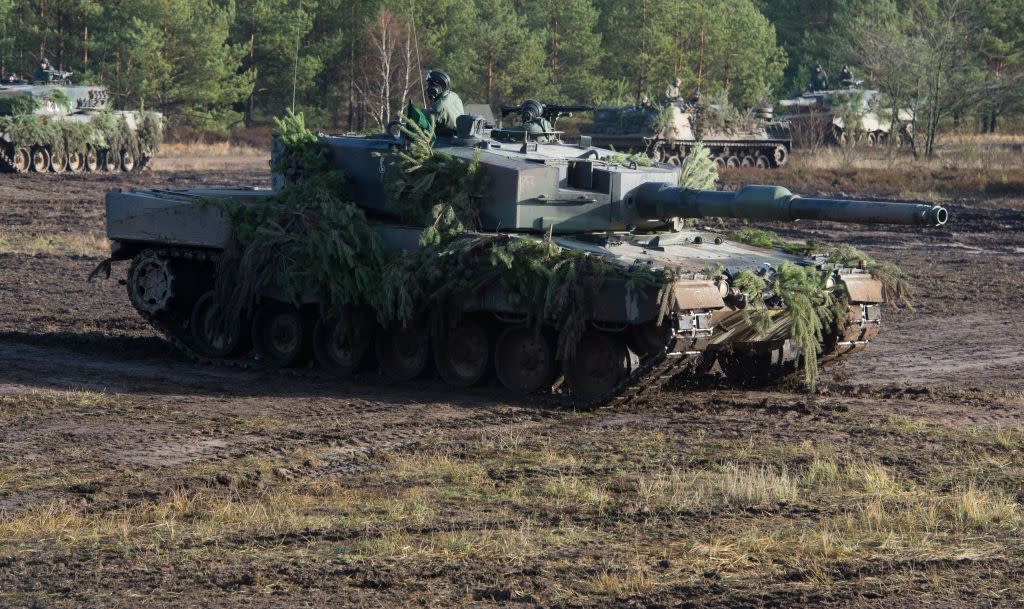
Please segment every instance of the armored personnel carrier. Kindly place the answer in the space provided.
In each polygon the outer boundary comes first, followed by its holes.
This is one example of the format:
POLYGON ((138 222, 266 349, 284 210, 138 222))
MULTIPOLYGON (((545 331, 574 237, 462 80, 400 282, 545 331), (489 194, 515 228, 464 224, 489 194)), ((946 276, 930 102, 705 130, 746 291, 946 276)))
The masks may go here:
POLYGON ((679 165, 699 140, 708 148, 715 162, 723 167, 745 167, 776 168, 786 164, 791 148, 791 137, 786 122, 770 120, 770 115, 760 109, 756 115, 744 116, 728 121, 711 120, 715 112, 714 108, 678 101, 662 106, 633 106, 596 109, 592 126, 583 130, 583 134, 589 137, 593 145, 625 152, 646 154, 658 162, 679 165))
MULTIPOLYGON (((736 192, 690 190, 677 185, 681 169, 671 164, 617 163, 614 151, 578 144, 533 142, 524 130, 486 128, 482 116, 459 116, 457 137, 438 137, 426 163, 469 168, 485 175, 469 198, 477 224, 441 247, 424 240, 436 227, 410 221, 389 196, 391 177, 413 153, 408 135, 316 136, 316 156, 345 174, 344 197, 360 213, 346 216, 339 229, 366 220, 386 260, 361 281, 367 291, 391 281, 402 265, 417 270, 437 264, 431 279, 451 283, 424 285, 418 313, 400 322, 371 300, 353 304, 359 294, 338 293, 340 284, 322 278, 288 291, 279 277, 258 286, 258 303, 248 312, 219 324, 222 265, 235 247, 238 228, 231 219, 276 205, 299 217, 285 193, 303 175, 280 141, 275 142, 273 190, 212 189, 113 191, 106 198, 107 234, 111 242, 111 262, 127 261, 127 295, 140 314, 184 352, 198 360, 280 368, 316 364, 341 375, 373 361, 386 376, 407 382, 434 368, 446 382, 459 387, 479 384, 493 374, 507 390, 518 393, 554 391, 575 407, 588 407, 630 397, 678 372, 719 366, 734 383, 775 380, 790 374, 801 356, 805 364, 838 360, 865 347, 879 330, 885 291, 869 268, 818 256, 789 254, 778 248, 755 248, 723 235, 687 226, 685 219, 716 217, 788 222, 800 219, 933 226, 946 222, 947 210, 930 205, 805 198, 774 186, 747 186, 736 192), (807 320, 791 315, 801 297, 785 283, 794 273, 809 281, 831 311, 807 343, 807 320), (524 288, 524 275, 543 279, 524 288), (351 301, 341 308, 327 304, 339 299, 351 301)), ((353 239, 331 250, 341 255, 370 251, 353 239)), ((287 254, 277 248, 261 255, 271 265, 287 254)), ((303 271, 315 265, 305 259, 293 261, 303 271)), ((415 194, 403 189, 402 202, 415 194)))
POLYGON ((162 137, 162 116, 153 112, 109 110, 109 94, 104 86, 56 84, 0 84, 0 170, 21 173, 29 171, 60 173, 66 172, 131 171, 145 167, 158 147, 162 137))
POLYGON ((898 133, 892 134, 893 123, 890 110, 882 108, 878 91, 851 86, 843 89, 808 91, 795 98, 781 100, 778 105, 783 109, 780 119, 788 122, 791 127, 793 142, 796 146, 845 145, 850 138, 856 137, 869 146, 886 144, 892 136, 898 137, 901 144, 909 141, 912 135, 913 113, 908 109, 899 109, 896 123, 898 133), (846 125, 847 120, 859 120, 860 124, 846 125))

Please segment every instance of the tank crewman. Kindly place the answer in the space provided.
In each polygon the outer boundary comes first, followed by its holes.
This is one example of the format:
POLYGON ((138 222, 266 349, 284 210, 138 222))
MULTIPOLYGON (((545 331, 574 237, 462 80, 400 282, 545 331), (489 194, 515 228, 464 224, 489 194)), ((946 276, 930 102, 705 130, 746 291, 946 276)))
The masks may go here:
POLYGON ((431 70, 426 77, 426 83, 427 95, 431 102, 430 114, 435 118, 435 133, 439 136, 456 136, 456 119, 464 113, 463 101, 451 88, 451 79, 445 72, 438 70, 431 70))
POLYGON ((47 58, 44 57, 40 59, 38 66, 35 71, 33 77, 34 82, 48 83, 52 81, 55 73, 47 58))
POLYGON ((839 78, 840 84, 845 87, 850 87, 855 84, 854 77, 851 70, 848 65, 844 65, 840 73, 839 78))
POLYGON ((544 108, 543 104, 535 100, 527 100, 522 103, 520 114, 522 129, 531 135, 533 139, 542 143, 550 140, 549 134, 555 131, 554 126, 543 116, 544 108))
POLYGON ((682 83, 681 79, 677 75, 670 84, 666 86, 664 93, 665 102, 670 103, 677 102, 680 98, 680 87, 682 83))
POLYGON ((828 89, 828 76, 820 64, 816 64, 814 68, 810 85, 810 91, 820 91, 828 89))

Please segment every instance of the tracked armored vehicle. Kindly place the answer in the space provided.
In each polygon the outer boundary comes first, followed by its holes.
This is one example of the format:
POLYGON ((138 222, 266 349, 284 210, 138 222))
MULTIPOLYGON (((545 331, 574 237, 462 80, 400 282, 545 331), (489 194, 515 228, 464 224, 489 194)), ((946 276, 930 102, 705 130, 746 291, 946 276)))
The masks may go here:
POLYGON ((900 109, 895 124, 897 133, 893 133, 892 111, 881 107, 879 91, 851 87, 842 89, 815 91, 808 91, 795 98, 780 100, 781 113, 780 118, 790 124, 794 145, 801 147, 828 145, 845 145, 854 137, 869 146, 885 145, 891 137, 896 137, 899 144, 908 142, 912 136, 913 114, 909 109, 900 109), (851 125, 846 124, 848 120, 858 121, 851 125))
POLYGON ((0 170, 10 172, 62 173, 131 171, 141 169, 148 164, 161 140, 163 125, 162 117, 155 112, 109 110, 109 93, 103 86, 60 84, 0 84, 0 170))
POLYGON ((601 108, 595 111, 593 125, 582 130, 583 135, 588 136, 593 145, 623 152, 646 154, 658 162, 679 165, 699 141, 707 147, 716 163, 723 167, 744 167, 777 168, 786 164, 792 144, 788 125, 784 122, 771 120, 764 109, 757 114, 725 125, 713 125, 707 118, 714 110, 679 101, 660 108, 633 106, 617 108, 601 108))
MULTIPOLYGON (((813 361, 834 361, 866 347, 881 325, 882 285, 867 269, 742 244, 726 236, 686 226, 682 219, 716 217, 788 222, 801 219, 934 226, 946 222, 946 210, 935 206, 801 197, 775 186, 747 186, 736 192, 700 191, 677 187, 680 169, 672 165, 641 166, 611 162, 613 151, 588 146, 534 142, 521 130, 487 129, 481 116, 460 116, 457 137, 436 139, 434 150, 452 162, 474 163, 487 177, 474 199, 479 222, 459 258, 481 243, 540 243, 619 270, 586 277, 576 301, 582 312, 570 350, 559 349, 568 321, 556 317, 538 318, 534 304, 517 297, 504 266, 493 276, 472 274, 462 294, 406 324, 380 318, 373 310, 347 310, 342 319, 325 307, 327 287, 308 284, 297 301, 266 285, 254 312, 229 329, 209 322, 216 317, 217 264, 232 246, 233 226, 224 209, 209 202, 230 200, 241 209, 268 204, 296 176, 292 171, 277 171, 273 189, 112 191, 105 202, 113 261, 128 261, 127 295, 140 314, 184 352, 199 360, 274 367, 318 365, 344 374, 375 359, 380 372, 397 380, 412 380, 433 367, 447 383, 460 387, 478 384, 493 372, 504 387, 518 393, 553 391, 578 408, 630 397, 679 371, 707 369, 717 362, 733 382, 777 379, 791 373, 800 350, 793 340, 789 304, 772 291, 772 277, 785 269, 808 269, 841 298, 842 312, 824 328, 813 361), (770 322, 758 328, 750 313, 755 301, 763 303, 770 322), (754 293, 740 289, 740 276, 756 276, 766 283, 754 293), (639 276, 660 278, 656 283, 638 281, 639 276), (444 323, 441 333, 427 319, 444 323)), ((349 177, 347 196, 363 210, 387 255, 422 252, 424 226, 409 225, 389 202, 386 191, 397 153, 409 146, 405 136, 318 136, 329 162, 349 177)), ((283 147, 277 142, 274 166, 280 169, 283 147)))

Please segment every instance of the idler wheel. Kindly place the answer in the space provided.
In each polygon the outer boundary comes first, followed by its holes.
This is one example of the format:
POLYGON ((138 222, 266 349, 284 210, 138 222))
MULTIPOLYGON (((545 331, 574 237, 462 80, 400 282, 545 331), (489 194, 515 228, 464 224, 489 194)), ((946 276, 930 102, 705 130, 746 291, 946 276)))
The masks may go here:
POLYGON ((458 387, 470 387, 480 384, 485 378, 490 369, 491 336, 484 324, 472 318, 463 318, 457 326, 448 329, 446 336, 436 342, 434 349, 435 364, 441 377, 446 383, 458 387))
POLYGON ((170 267, 169 261, 156 255, 152 250, 146 250, 134 258, 128 274, 127 287, 130 298, 136 308, 148 314, 155 314, 167 309, 170 301, 174 296, 174 275, 170 267))
POLYGON ((767 157, 763 155, 758 155, 755 160, 755 167, 761 169, 769 169, 771 166, 771 160, 767 157))
POLYGON ((313 334, 313 345, 314 355, 319 365, 343 379, 349 377, 358 367, 365 355, 368 344, 366 337, 362 336, 359 327, 353 327, 353 322, 357 322, 347 314, 328 318, 320 317, 317 321, 313 334))
POLYGON ((573 358, 564 363, 565 380, 574 394, 586 399, 597 398, 608 394, 625 381, 629 374, 630 368, 629 354, 624 340, 620 337, 598 332, 589 332, 581 338, 573 358))
POLYGON ((211 290, 202 295, 193 307, 190 320, 190 331, 197 350, 209 357, 216 358, 227 357, 237 352, 241 343, 241 336, 240 325, 237 319, 223 319, 216 301, 215 293, 211 290))
POLYGON ((430 360, 429 338, 426 332, 416 327, 411 326, 407 328, 397 326, 379 332, 375 344, 375 350, 382 373, 389 378, 398 381, 407 381, 417 378, 425 372, 430 360))
POLYGON ((726 160, 726 166, 730 168, 736 168, 740 167, 740 158, 734 155, 730 155, 726 160))
POLYGON ((66 153, 62 153, 51 151, 51 161, 50 168, 53 173, 62 173, 67 169, 68 159, 66 153))
POLYGON ((518 394, 529 394, 551 386, 554 381, 557 369, 554 350, 550 340, 544 333, 526 326, 513 326, 503 331, 496 342, 495 353, 495 367, 498 380, 509 390, 518 394))
POLYGON ((134 170, 136 165, 135 158, 130 151, 124 150, 120 156, 120 161, 121 169, 125 172, 130 172, 134 170))
POLYGON ((740 162, 740 166, 744 168, 752 168, 756 166, 756 162, 754 157, 750 155, 746 155, 742 157, 740 162))
POLYGON ((294 307, 280 303, 268 303, 261 306, 254 317, 252 327, 253 348, 258 358, 271 368, 285 368, 299 364, 306 354, 306 338, 303 320, 300 311, 294 307))
POLYGON ((100 166, 101 170, 105 172, 112 172, 117 171, 119 164, 117 153, 109 149, 101 153, 100 166))
POLYGON ((86 171, 91 172, 96 172, 99 167, 99 156, 95 149, 89 146, 84 154, 84 166, 86 171))
POLYGON ((14 172, 21 173, 27 172, 31 168, 32 156, 31 152, 28 148, 20 147, 14 150, 13 159, 12 157, 14 172))
POLYGON ((50 167, 50 155, 48 150, 43 147, 34 147, 32 151, 31 160, 31 166, 34 171, 41 173, 49 171, 50 167))
POLYGON ((84 167, 84 154, 75 152, 68 155, 68 161, 67 168, 70 173, 78 173, 82 171, 84 167))

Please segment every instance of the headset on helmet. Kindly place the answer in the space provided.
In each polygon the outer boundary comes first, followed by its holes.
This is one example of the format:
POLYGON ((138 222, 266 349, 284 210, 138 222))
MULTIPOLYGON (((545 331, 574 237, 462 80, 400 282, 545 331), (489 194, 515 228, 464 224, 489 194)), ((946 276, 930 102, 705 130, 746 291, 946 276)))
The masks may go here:
POLYGON ((436 99, 451 89, 451 80, 448 74, 439 70, 431 70, 427 75, 426 79, 427 89, 427 94, 430 99, 436 99))

